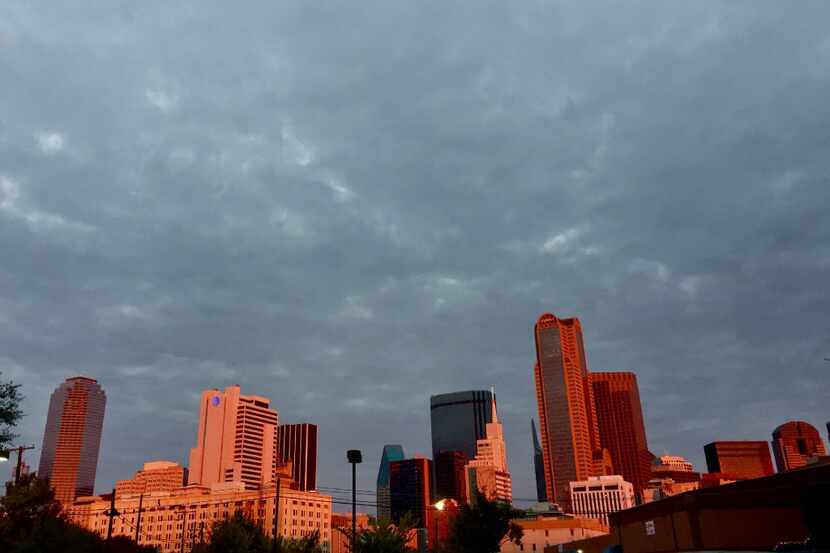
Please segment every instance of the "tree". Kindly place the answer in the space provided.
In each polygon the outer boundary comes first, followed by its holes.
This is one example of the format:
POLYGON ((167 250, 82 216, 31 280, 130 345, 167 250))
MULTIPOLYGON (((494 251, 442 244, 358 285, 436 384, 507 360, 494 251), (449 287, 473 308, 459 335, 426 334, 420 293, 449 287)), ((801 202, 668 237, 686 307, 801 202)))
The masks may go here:
POLYGON ((212 526, 210 541, 205 549, 209 553, 271 553, 271 541, 265 534, 261 526, 248 519, 241 513, 237 513, 230 519, 218 521, 212 526))
POLYGON ((23 540, 32 535, 35 529, 43 525, 48 521, 53 519, 57 520, 61 518, 61 509, 59 503, 55 500, 54 493, 45 480, 39 479, 33 475, 22 475, 18 483, 10 485, 6 495, 0 499, 0 543, 13 543, 23 540))
POLYGON ((19 407, 22 396, 20 395, 19 386, 9 381, 7 382, 0 382, 0 450, 6 449, 11 446, 11 442, 16 436, 11 430, 22 416, 22 412, 19 407))
POLYGON ((32 475, 22 475, 18 483, 10 486, 6 495, 0 499, 0 551, 12 553, 152 553, 154 548, 138 545, 130 539, 122 536, 116 537, 108 545, 96 534, 69 522, 61 513, 61 508, 47 482, 32 475))
POLYGON ((520 545, 523 534, 522 528, 512 520, 521 516, 521 512, 514 509, 507 503, 488 500, 479 493, 471 505, 462 506, 452 524, 447 546, 447 550, 453 553, 499 553, 502 544, 507 541, 520 545))
MULTIPOLYGON (((369 528, 358 530, 355 542, 355 553, 404 553, 410 551, 409 544, 414 534, 414 525, 411 518, 407 515, 402 518, 397 525, 388 520, 369 519, 369 528)), ((351 537, 351 528, 338 528, 349 540, 351 537)))
POLYGON ((290 539, 278 537, 277 551, 280 553, 322 553, 323 550, 319 540, 319 532, 316 531, 309 535, 299 539, 290 539))

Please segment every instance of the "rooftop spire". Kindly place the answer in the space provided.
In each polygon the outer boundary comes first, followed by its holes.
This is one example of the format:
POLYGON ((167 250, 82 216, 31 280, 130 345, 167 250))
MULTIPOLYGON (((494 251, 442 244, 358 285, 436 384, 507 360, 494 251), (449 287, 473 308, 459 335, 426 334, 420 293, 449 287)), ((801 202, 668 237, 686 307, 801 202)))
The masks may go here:
POLYGON ((491 386, 491 391, 492 399, 491 403, 492 413, 491 412, 492 418, 492 423, 498 423, 497 407, 496 402, 496 397, 495 390, 494 386, 491 386))

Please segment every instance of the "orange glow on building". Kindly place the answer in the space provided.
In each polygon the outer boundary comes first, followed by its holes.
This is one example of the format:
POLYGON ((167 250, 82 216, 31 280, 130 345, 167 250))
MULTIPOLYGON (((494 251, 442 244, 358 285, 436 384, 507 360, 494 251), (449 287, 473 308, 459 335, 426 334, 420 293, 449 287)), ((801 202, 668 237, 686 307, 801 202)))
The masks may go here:
POLYGON ((142 469, 136 472, 134 478, 129 480, 120 480, 116 482, 116 496, 132 495, 159 492, 168 492, 183 487, 185 483, 186 470, 177 463, 169 461, 154 461, 145 463, 142 469))
POLYGON ((636 375, 630 372, 594 372, 589 375, 596 409, 601 445, 610 452, 612 466, 625 480, 633 485, 635 493, 641 497, 651 477, 650 459, 636 375))
MULTIPOLYGON (((195 544, 208 542, 213 523, 232 517, 237 511, 259 525, 269 537, 273 536, 275 485, 254 490, 246 488, 242 481, 204 486, 187 486, 164 492, 153 492, 143 496, 136 494, 116 495, 115 506, 120 515, 114 519, 113 536, 125 536, 135 540, 138 522, 138 508, 141 501, 142 508, 138 544, 157 547, 161 553, 190 552, 195 544)), ((320 541, 328 551, 331 539, 331 497, 313 492, 305 492, 294 489, 295 484, 287 477, 280 486, 279 535, 285 538, 298 539, 319 531, 320 541)), ((67 512, 71 521, 102 536, 106 536, 109 518, 105 514, 110 505, 110 495, 79 497, 67 512)))
POLYGON ((51 394, 38 472, 38 476, 49 481, 57 500, 64 504, 70 504, 77 496, 93 494, 104 414, 106 405, 106 395, 95 379, 80 376, 67 379, 51 394))
POLYGON ((826 455, 825 447, 816 428, 804 421, 790 421, 776 428, 773 433, 772 447, 779 473, 807 465, 809 458, 826 455))
POLYGON ((277 464, 276 445, 277 411, 270 408, 270 399, 258 396, 244 396, 240 394, 240 386, 229 386, 221 393, 218 389, 202 391, 197 446, 190 452, 189 484, 208 486, 216 483, 242 481, 249 489, 254 489, 273 480, 277 464))
POLYGON ((718 441, 704 445, 704 451, 709 473, 723 473, 733 475, 733 480, 741 480, 769 476, 775 473, 773 466, 768 442, 763 441, 718 441))
POLYGON ((569 482, 583 480, 595 474, 594 463, 594 452, 600 449, 599 434, 592 390, 589 381, 581 327, 578 318, 560 319, 547 312, 538 318, 535 326, 536 360, 534 373, 537 396, 546 490, 548 499, 559 504, 566 511, 570 510, 569 482))

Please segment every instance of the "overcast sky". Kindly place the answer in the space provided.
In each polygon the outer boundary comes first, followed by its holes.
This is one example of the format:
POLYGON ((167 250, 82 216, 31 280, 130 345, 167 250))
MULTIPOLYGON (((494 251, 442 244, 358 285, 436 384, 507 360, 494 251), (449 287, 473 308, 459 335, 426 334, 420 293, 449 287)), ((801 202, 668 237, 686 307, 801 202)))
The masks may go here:
POLYGON ((543 311, 582 319, 590 370, 628 370, 638 374, 650 449, 684 456, 704 470, 703 444, 716 439, 769 439, 774 427, 793 418, 809 421, 827 438, 830 356, 830 2, 674 2, 428 1, 134 2, 66 3, 6 0, 0 4, 0 372, 23 386, 25 415, 18 440, 39 447, 28 459, 37 466, 49 393, 66 378, 80 373, 98 378, 108 397, 96 488, 101 493, 151 459, 185 460, 195 442, 200 390, 240 383, 243 392, 268 396, 284 421, 320 424, 319 484, 348 487, 347 448, 365 451, 358 486, 372 490, 383 443, 402 443, 408 453, 430 454, 428 400, 432 393, 496 386, 517 498, 535 497, 529 419, 535 416, 533 323, 543 311))

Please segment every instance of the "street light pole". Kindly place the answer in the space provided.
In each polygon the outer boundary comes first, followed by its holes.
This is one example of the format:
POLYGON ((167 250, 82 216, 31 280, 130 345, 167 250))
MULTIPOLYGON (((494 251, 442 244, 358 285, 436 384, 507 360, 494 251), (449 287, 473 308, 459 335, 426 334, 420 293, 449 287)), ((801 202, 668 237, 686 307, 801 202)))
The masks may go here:
POLYGON ((347 450, 347 460, 352 466, 352 524, 351 547, 351 553, 355 553, 356 537, 356 465, 362 462, 362 454, 360 450, 347 450))

